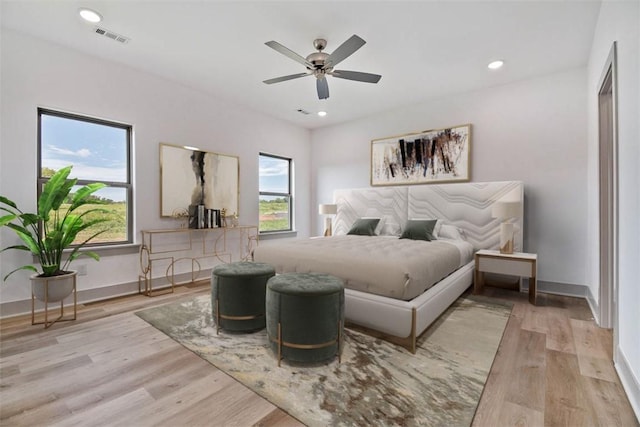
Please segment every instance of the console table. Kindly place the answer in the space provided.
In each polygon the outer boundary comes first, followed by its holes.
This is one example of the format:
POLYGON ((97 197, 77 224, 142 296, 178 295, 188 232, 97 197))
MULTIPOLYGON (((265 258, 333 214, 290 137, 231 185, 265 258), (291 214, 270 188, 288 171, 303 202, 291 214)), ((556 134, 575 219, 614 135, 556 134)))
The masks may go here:
POLYGON ((249 260, 253 249, 258 243, 258 227, 251 225, 239 225, 241 226, 198 229, 182 228, 174 229, 141 230, 142 242, 140 249, 140 274, 138 280, 138 292, 148 296, 152 296, 174 292, 175 282, 175 265, 180 261, 191 261, 191 280, 182 283, 188 283, 196 281, 202 269, 200 261, 204 259, 218 260, 224 263, 249 260), (158 290, 153 290, 153 278, 162 277, 154 273, 154 263, 160 263, 167 265, 164 275, 171 286, 158 290))

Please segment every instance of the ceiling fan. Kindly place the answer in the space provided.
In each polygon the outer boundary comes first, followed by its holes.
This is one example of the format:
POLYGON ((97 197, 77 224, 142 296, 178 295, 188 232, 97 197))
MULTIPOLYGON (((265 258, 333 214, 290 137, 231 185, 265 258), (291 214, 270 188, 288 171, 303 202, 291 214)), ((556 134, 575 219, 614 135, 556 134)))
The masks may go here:
POLYGON ((264 43, 268 46, 282 54, 305 66, 307 70, 306 72, 289 75, 266 80, 263 83, 271 84, 298 78, 312 75, 316 77, 316 81, 317 91, 319 99, 325 99, 329 98, 329 91, 326 76, 329 75, 338 78, 363 82, 376 83, 380 80, 381 75, 352 71, 334 69, 334 67, 355 52, 366 43, 364 40, 356 35, 353 35, 336 49, 333 53, 328 54, 323 51, 327 44, 326 39, 315 39, 313 44, 317 51, 310 54, 305 58, 294 52, 276 41, 271 41, 264 43))

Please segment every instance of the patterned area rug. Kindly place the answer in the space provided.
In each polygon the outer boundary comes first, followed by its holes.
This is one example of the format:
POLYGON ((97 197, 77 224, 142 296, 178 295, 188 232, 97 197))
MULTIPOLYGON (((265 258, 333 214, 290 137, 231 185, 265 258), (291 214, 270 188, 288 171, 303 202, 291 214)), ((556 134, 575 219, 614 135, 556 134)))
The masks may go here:
POLYGON ((217 333, 211 318, 210 296, 206 295, 138 312, 138 316, 302 422, 310 426, 363 426, 380 425, 423 426, 427 425, 470 426, 512 307, 472 296, 462 296, 420 338, 417 354, 413 355, 403 348, 346 328, 342 364, 337 359, 321 365, 294 365, 283 360, 280 369, 267 343, 266 330, 250 334, 217 333))

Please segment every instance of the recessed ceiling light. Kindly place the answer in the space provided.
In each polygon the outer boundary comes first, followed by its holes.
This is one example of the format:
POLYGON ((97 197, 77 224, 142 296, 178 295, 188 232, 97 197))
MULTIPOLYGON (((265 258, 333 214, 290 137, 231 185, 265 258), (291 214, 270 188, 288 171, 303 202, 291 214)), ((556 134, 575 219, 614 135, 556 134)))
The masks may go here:
POLYGON ((101 21, 102 20, 102 16, 100 14, 93 10, 85 8, 80 8, 79 11, 80 16, 85 20, 92 23, 97 23, 101 21))
POLYGON ((494 70, 501 68, 504 64, 505 63, 501 60, 497 60, 488 64, 488 68, 494 70))
POLYGON ((327 112, 325 111, 319 111, 317 114, 318 116, 323 117, 327 115, 327 112))

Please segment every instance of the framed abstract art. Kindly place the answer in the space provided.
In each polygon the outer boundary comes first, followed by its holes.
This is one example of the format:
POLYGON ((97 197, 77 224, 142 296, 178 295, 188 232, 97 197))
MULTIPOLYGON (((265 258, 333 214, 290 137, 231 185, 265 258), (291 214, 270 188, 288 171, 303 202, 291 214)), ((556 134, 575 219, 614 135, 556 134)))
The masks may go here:
POLYGON ((161 201, 161 217, 175 216, 177 213, 188 212, 189 207, 201 205, 208 209, 225 210, 228 215, 239 214, 239 157, 206 151, 193 147, 160 143, 161 201))
POLYGON ((448 128, 430 130, 371 140, 371 186, 422 184, 454 182, 466 182, 470 180, 471 167, 470 163, 471 135, 471 124, 466 124, 448 128))

